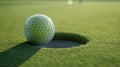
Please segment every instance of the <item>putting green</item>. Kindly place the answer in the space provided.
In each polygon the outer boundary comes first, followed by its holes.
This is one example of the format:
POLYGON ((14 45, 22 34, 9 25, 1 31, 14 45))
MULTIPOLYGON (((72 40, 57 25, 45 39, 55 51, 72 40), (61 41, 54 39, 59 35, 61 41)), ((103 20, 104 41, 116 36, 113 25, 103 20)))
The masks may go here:
MULTIPOLYGON (((74 2, 73 5, 68 5, 66 1, 1 1, 0 4, 0 67, 19 67, 17 66, 24 67, 53 67, 103 67, 118 67, 120 66, 119 61, 120 63, 120 30, 119 32, 120 26, 119 28, 120 22, 120 2, 118 2, 112 1, 114 2, 102 1, 99 2, 95 1, 86 1, 82 3, 74 2), (23 33, 24 23, 29 16, 33 15, 34 14, 44 14, 50 17, 54 22, 56 28, 56 32, 65 33, 71 33, 71 35, 67 36, 69 35, 59 34, 62 36, 64 35, 65 38, 71 39, 71 37, 68 37, 72 35, 77 39, 73 38, 73 40, 78 41, 79 39, 77 36, 81 35, 88 39, 89 41, 85 40, 88 42, 84 45, 81 45, 76 47, 66 48, 39 48, 35 46, 32 46, 27 43, 23 33), (76 36, 74 35, 72 34, 79 34, 76 36)), ((80 41, 83 42, 85 41, 80 41)))

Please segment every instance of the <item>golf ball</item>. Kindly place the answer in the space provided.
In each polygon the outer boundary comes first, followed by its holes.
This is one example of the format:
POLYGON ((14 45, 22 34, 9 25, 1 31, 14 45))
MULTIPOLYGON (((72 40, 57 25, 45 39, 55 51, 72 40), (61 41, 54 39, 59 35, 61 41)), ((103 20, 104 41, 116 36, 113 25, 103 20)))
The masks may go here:
POLYGON ((73 1, 72 0, 68 0, 67 4, 68 2, 68 5, 72 5, 73 3, 73 1))
POLYGON ((36 14, 34 15, 29 17, 26 21, 24 25, 24 34, 27 39, 29 43, 36 45, 43 45, 48 43, 53 39, 55 32, 55 28, 53 22, 50 18, 45 15, 41 14, 36 14))

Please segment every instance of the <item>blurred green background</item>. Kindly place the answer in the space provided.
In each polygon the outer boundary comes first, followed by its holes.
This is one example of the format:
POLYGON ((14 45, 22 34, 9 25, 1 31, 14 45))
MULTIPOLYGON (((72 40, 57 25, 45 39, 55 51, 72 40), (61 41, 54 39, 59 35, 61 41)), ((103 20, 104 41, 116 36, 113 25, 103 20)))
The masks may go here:
POLYGON ((75 2, 74 0, 72 5, 68 5, 66 0, 37 0, 0 0, 0 67, 51 67, 100 67, 120 67, 120 63, 119 65, 120 59, 120 25, 120 3, 119 1, 111 0, 112 1, 104 0, 105 1, 99 0, 89 1, 85 0, 80 3, 76 0, 75 2), (28 45, 24 36, 23 31, 24 27, 24 23, 29 16, 33 15, 34 14, 44 14, 50 17, 54 22, 56 28, 56 32, 74 33, 79 35, 83 35, 89 39, 89 41, 87 44, 69 48, 39 48, 35 46, 28 45))

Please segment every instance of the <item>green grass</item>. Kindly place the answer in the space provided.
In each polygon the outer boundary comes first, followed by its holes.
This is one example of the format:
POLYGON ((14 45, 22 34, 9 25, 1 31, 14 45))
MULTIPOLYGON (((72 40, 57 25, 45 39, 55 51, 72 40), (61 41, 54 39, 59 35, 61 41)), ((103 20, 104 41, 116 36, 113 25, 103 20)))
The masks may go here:
POLYGON ((52 1, 47 2, 47 1, 43 2, 39 1, 28 1, 30 2, 24 1, 26 2, 20 1, 11 1, 13 2, 7 1, 3 1, 1 2, 0 3, 0 67, 19 67, 17 66, 24 67, 120 67, 120 63, 119 65, 120 59, 120 26, 119 28, 120 22, 120 2, 98 2, 90 1, 88 2, 86 1, 80 4, 76 2, 73 5, 69 6, 63 1, 56 2, 52 1), (23 29, 24 23, 28 17, 34 14, 40 14, 44 14, 50 17, 51 17, 54 22, 56 28, 56 32, 60 32, 77 34, 85 36, 89 41, 86 45, 76 46, 78 47, 66 48, 38 48, 34 46, 27 45, 26 40, 23 33, 23 29))

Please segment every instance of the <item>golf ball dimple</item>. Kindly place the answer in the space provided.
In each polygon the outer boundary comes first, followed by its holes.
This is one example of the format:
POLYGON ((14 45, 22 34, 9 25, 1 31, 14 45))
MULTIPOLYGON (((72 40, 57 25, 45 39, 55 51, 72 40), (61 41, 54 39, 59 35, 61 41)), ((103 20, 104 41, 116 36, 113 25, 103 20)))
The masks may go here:
POLYGON ((45 15, 41 14, 36 14, 32 16, 27 19, 24 25, 24 34, 28 41, 29 42, 32 44, 37 45, 43 45, 48 43, 53 39, 55 32, 55 28, 53 22, 50 18, 45 15))

